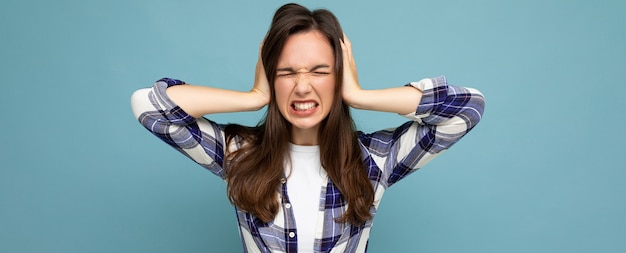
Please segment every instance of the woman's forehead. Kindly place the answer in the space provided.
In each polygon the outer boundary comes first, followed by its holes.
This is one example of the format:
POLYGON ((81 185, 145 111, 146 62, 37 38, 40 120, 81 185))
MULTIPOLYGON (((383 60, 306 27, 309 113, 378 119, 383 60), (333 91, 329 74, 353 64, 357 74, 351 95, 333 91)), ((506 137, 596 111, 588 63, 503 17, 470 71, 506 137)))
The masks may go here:
POLYGON ((282 51, 278 61, 278 68, 291 68, 296 70, 304 68, 310 70, 310 68, 321 65, 334 66, 334 54, 331 46, 327 38, 323 34, 316 30, 313 30, 305 32, 297 33, 289 36, 282 51))

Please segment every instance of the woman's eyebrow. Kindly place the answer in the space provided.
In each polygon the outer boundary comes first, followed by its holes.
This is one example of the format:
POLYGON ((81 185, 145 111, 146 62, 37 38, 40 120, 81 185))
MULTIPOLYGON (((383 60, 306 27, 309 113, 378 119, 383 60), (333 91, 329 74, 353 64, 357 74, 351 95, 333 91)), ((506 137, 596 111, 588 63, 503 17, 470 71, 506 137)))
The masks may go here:
POLYGON ((295 72, 295 70, 293 68, 289 67, 285 68, 278 68, 277 71, 293 72, 295 72))
POLYGON ((310 71, 312 72, 321 68, 330 68, 330 66, 325 64, 319 64, 321 65, 317 65, 312 68, 311 69, 310 71))

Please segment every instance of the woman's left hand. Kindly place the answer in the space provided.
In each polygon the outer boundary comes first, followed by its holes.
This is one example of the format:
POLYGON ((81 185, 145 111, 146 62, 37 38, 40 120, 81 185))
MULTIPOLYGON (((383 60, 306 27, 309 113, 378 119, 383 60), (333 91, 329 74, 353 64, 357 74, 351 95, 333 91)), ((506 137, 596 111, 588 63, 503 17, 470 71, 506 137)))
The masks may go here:
POLYGON ((412 87, 405 86, 389 88, 364 90, 359 84, 356 65, 352 51, 352 46, 350 41, 344 33, 341 43, 343 62, 343 79, 342 96, 345 103, 351 107, 357 109, 369 110, 387 112, 392 112, 404 115, 415 111, 421 100, 422 95, 421 91, 412 87))
POLYGON ((343 33, 343 40, 341 40, 341 44, 343 60, 343 81, 342 96, 348 105, 353 106, 353 98, 361 89, 361 88, 358 82, 358 76, 356 64, 354 58, 352 51, 352 46, 350 41, 347 36, 343 33))

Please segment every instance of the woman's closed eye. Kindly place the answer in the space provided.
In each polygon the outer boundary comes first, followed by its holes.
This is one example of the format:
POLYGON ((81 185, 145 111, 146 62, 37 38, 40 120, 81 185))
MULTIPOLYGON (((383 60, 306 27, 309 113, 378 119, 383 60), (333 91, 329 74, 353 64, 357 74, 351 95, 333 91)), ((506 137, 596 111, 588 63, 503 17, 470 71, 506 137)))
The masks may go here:
POLYGON ((331 72, 319 71, 313 71, 315 72, 310 72, 314 75, 320 76, 329 75, 330 73, 331 72))
POLYGON ((330 72, 324 71, 315 71, 311 72, 285 72, 277 73, 277 77, 285 78, 294 77, 298 75, 299 74, 311 75, 316 76, 325 76, 331 74, 330 72))
POLYGON ((292 72, 289 72, 285 73, 277 73, 277 77, 293 77, 298 73, 292 72))

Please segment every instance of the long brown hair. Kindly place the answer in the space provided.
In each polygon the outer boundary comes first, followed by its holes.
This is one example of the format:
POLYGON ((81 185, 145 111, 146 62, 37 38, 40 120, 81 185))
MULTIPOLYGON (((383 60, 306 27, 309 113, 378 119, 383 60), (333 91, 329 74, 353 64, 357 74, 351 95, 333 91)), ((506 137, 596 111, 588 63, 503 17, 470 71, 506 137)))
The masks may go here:
POLYGON ((320 124, 318 136, 319 140, 321 164, 331 180, 339 190, 348 205, 344 216, 335 218, 339 222, 348 222, 355 225, 361 224, 372 217, 369 210, 373 203, 374 197, 373 187, 367 175, 355 129, 355 125, 351 117, 349 107, 343 100, 341 92, 343 67, 340 41, 343 37, 343 32, 337 19, 330 11, 322 9, 311 11, 304 7, 296 4, 287 4, 277 9, 261 50, 261 55, 267 77, 270 84, 271 96, 264 119, 255 127, 248 127, 232 124, 226 127, 227 147, 236 142, 243 144, 240 149, 228 154, 226 168, 229 200, 239 208, 248 212, 265 222, 273 220, 279 210, 278 193, 284 173, 284 166, 289 153, 289 143, 291 139, 291 125, 281 114, 276 103, 274 84, 278 60, 288 37, 297 33, 314 30, 318 31, 328 39, 334 52, 335 60, 335 88, 334 101, 329 114, 320 124))

